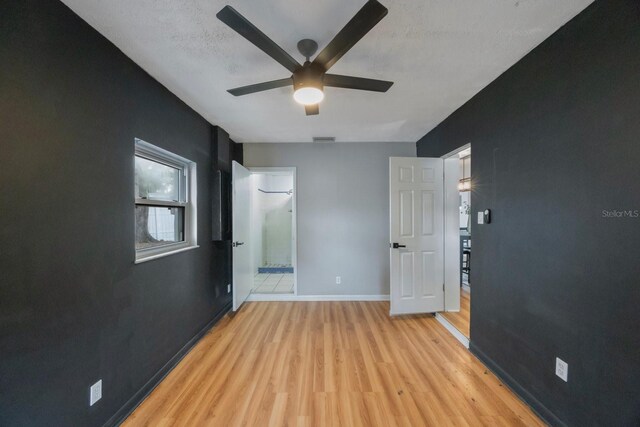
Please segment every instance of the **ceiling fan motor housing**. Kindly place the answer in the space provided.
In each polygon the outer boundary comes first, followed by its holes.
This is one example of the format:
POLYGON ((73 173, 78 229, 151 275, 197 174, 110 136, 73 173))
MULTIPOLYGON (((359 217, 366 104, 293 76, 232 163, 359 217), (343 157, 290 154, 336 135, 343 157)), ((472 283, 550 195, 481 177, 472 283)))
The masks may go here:
POLYGON ((323 67, 307 61, 304 65, 293 73, 292 77, 293 81, 294 91, 301 88, 308 87, 313 87, 323 91, 323 78, 325 71, 323 67))
POLYGON ((302 39, 297 43, 297 47, 300 53, 305 57, 307 61, 315 54, 318 48, 318 44, 314 40, 308 39, 302 39))

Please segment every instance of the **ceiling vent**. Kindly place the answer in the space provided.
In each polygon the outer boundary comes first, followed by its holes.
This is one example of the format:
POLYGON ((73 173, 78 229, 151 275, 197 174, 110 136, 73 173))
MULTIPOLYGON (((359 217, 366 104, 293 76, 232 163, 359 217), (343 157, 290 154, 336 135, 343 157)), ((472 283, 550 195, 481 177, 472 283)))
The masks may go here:
POLYGON ((335 142, 335 139, 337 138, 333 137, 322 136, 320 137, 313 137, 312 139, 314 143, 317 142, 321 142, 319 143, 326 142, 335 142))

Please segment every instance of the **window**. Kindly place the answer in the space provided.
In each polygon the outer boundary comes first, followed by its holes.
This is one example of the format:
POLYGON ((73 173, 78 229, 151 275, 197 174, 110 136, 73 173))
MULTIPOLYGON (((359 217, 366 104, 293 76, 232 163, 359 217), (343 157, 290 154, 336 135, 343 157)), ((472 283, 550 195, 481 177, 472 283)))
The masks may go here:
POLYGON ((136 138, 135 145, 135 237, 136 263, 197 247, 196 238, 196 167, 195 163, 136 138))

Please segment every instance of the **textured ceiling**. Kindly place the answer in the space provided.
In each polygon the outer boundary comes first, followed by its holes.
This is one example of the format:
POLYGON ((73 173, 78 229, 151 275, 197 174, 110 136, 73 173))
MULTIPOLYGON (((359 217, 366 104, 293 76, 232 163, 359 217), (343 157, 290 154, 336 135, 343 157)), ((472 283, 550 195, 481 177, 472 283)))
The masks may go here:
POLYGON ((304 109, 292 100, 292 88, 282 88, 242 97, 232 97, 226 89, 290 76, 288 71, 218 20, 215 15, 226 4, 230 4, 300 62, 304 60, 296 50, 296 42, 303 38, 314 38, 322 49, 363 4, 361 0, 62 0, 71 8, 156 79, 212 123, 224 127, 237 142, 310 142, 313 136, 335 136, 338 142, 365 141, 416 141, 589 4, 593 0, 381 0, 390 13, 331 69, 332 73, 390 80, 396 82, 386 94, 334 88, 326 88, 319 116, 304 116, 304 109))

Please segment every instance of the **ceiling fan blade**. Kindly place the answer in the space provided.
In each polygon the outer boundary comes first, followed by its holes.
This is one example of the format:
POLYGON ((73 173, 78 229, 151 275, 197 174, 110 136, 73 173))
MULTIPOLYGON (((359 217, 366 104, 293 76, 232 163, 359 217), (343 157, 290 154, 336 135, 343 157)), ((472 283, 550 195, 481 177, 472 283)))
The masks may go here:
POLYGON ((384 17, 388 12, 387 8, 385 7, 376 0, 369 0, 321 52, 312 63, 323 66, 326 71, 330 68, 384 17))
POLYGON ((386 92, 393 84, 393 82, 387 81, 364 78, 331 74, 324 74, 324 86, 371 91, 380 92, 386 92))
POLYGON ((227 5, 216 14, 219 19, 252 43, 286 68, 292 73, 302 66, 285 51, 232 7, 227 5))
POLYGON ((312 115, 318 115, 319 113, 319 104, 315 104, 313 105, 306 105, 305 108, 305 112, 307 116, 312 115))
POLYGON ((291 77, 288 78, 261 83, 245 86, 236 88, 228 90, 228 92, 235 96, 240 96, 273 89, 288 86, 293 84, 291 77))

